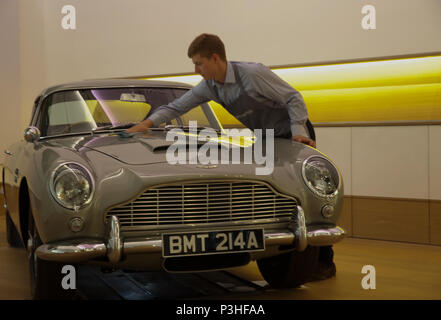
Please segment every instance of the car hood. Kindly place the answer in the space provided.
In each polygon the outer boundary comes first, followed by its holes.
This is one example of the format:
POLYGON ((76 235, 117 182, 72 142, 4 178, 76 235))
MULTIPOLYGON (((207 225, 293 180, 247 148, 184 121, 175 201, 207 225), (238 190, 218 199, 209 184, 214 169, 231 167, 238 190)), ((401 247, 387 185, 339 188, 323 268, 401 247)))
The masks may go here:
MULTIPOLYGON (((82 136, 61 137, 44 141, 43 144, 47 147, 52 147, 71 150, 79 155, 85 156, 92 150, 127 165, 147 165, 167 162, 167 151, 170 146, 178 146, 178 142, 172 141, 167 141, 167 132, 152 130, 146 133, 138 133, 129 138, 123 138, 115 133, 104 133, 82 136)), ((316 154, 317 150, 306 146, 303 144, 284 139, 276 138, 274 141, 274 159, 275 163, 288 161, 301 161, 311 154, 316 154)), ((231 147, 233 145, 252 145, 251 140, 244 141, 243 138, 239 144, 237 139, 231 143, 226 140, 211 139, 208 141, 218 146, 218 163, 225 164, 222 160, 224 150, 228 151, 230 162, 233 158, 231 147)), ((265 142, 259 146, 255 144, 250 151, 253 155, 254 161, 256 153, 262 154, 262 150, 268 151, 265 142)), ((207 141, 194 137, 200 153, 200 147, 206 147, 207 141)), ((244 158, 246 148, 241 148, 240 157, 239 163, 245 163, 244 158)), ((197 152, 192 158, 195 162, 187 161, 187 163, 203 163, 198 159, 194 159, 198 156, 197 152)), ((259 167, 263 164, 257 164, 253 161, 252 167, 255 166, 259 167)), ((183 134, 188 136, 188 132, 183 134)))
POLYGON ((131 165, 139 165, 157 163, 166 161, 165 153, 168 147, 173 144, 173 141, 166 141, 166 135, 162 132, 156 132, 152 134, 137 134, 133 137, 129 138, 123 138, 115 133, 107 133, 84 136, 59 137, 55 139, 51 139, 44 142, 45 146, 67 149, 83 154, 89 150, 93 150, 99 152, 123 163, 131 165))
MULTIPOLYGON (((63 137, 49 140, 44 143, 48 146, 59 147, 64 149, 68 148, 81 154, 89 150, 93 150, 105 155, 125 164, 132 165, 143 165, 167 162, 167 158, 166 154, 169 147, 173 145, 176 147, 180 145, 178 140, 167 141, 167 132, 161 131, 151 131, 147 133, 138 133, 129 138, 123 138, 115 133, 110 133, 98 134, 87 136, 63 137)), ((195 137, 194 142, 198 148, 204 145, 209 141, 219 146, 218 153, 220 159, 222 148, 229 149, 230 144, 225 142, 221 143, 215 139, 207 140, 201 140, 195 137)), ((188 133, 183 132, 183 136, 189 136, 188 133)))

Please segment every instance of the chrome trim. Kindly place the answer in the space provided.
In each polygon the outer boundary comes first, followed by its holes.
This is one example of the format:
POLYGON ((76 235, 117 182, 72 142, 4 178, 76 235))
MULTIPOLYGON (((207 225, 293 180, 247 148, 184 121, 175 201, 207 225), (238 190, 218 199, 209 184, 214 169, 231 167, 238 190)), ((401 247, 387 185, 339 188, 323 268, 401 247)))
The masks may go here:
POLYGON ((51 244, 45 244, 38 247, 36 251, 38 258, 51 261, 79 263, 106 256, 107 250, 106 245, 102 241, 82 239, 77 242, 63 242, 51 244))
POLYGON ((120 261, 123 247, 122 241, 120 237, 120 225, 117 217, 111 215, 107 222, 108 229, 107 234, 108 232, 108 237, 106 245, 107 249, 107 257, 111 263, 116 263, 120 261))
MULTIPOLYGON (((79 263, 98 258, 109 257, 109 260, 114 264, 121 260, 121 256, 129 254, 137 254, 162 253, 162 240, 160 235, 134 239, 129 239, 123 242, 116 234, 117 227, 116 220, 110 219, 109 224, 114 226, 109 227, 109 239, 105 243, 101 241, 85 239, 81 239, 74 241, 67 241, 41 245, 35 252, 40 259, 65 263, 79 263), (109 243, 117 243, 112 249, 108 248, 109 243)), ((297 242, 305 245, 306 239, 306 245, 319 246, 331 245, 341 240, 346 234, 344 230, 338 226, 334 228, 314 230, 307 232, 304 240, 297 242)), ((264 230, 265 247, 272 246, 291 245, 295 244, 296 236, 292 231, 287 229, 279 230, 264 230)), ((301 245, 296 247, 301 249, 301 245)))
MULTIPOLYGON (((98 79, 96 85, 92 84, 86 83, 81 84, 81 82, 69 84, 60 85, 47 88, 41 93, 41 97, 40 101, 42 101, 52 94, 65 91, 87 90, 102 89, 117 89, 144 88, 151 89, 149 88, 168 89, 183 89, 190 90, 194 86, 180 82, 176 82, 157 80, 145 80, 135 79, 135 82, 131 83, 124 83, 116 84, 118 83, 111 84, 99 83, 100 80, 113 80, 111 79, 98 79)), ((115 81, 122 80, 120 79, 115 79, 115 81)), ((121 79, 124 80, 131 80, 129 79, 121 79)))
POLYGON ((314 246, 322 246, 331 245, 343 239, 346 235, 345 230, 337 226, 337 227, 326 229, 320 229, 312 231, 307 232, 307 240, 309 245, 314 246))
POLYGON ((308 244, 307 239, 307 234, 306 223, 303 209, 301 206, 297 206, 297 212, 298 210, 297 217, 297 229, 295 233, 295 235, 297 239, 297 243, 296 245, 297 251, 301 252, 305 250, 308 244))
POLYGON ((277 245, 290 245, 294 244, 295 236, 292 232, 280 231, 281 232, 264 233, 265 243, 265 248, 266 246, 277 245))
POLYGON ((310 190, 316 195, 322 198, 330 200, 331 199, 335 198, 335 197, 338 193, 338 189, 339 189, 342 182, 342 177, 336 165, 329 159, 323 156, 319 155, 311 155, 302 162, 302 167, 301 171, 304 183, 305 183, 309 190, 310 190), (333 166, 337 173, 338 177, 338 184, 336 187, 336 189, 332 194, 328 195, 324 195, 318 192, 315 188, 311 186, 306 178, 305 168, 306 164, 310 161, 311 158, 319 158, 324 160, 330 164, 332 166, 333 166))
POLYGON ((253 225, 282 224, 285 225, 292 221, 292 217, 287 218, 263 219, 255 220, 233 221, 228 221, 228 225, 224 222, 204 223, 203 225, 199 224, 193 224, 167 225, 157 225, 155 229, 154 226, 146 227, 126 227, 121 231, 125 233, 141 231, 160 231, 173 229, 174 230, 179 230, 193 228, 197 227, 212 228, 222 228, 232 226, 237 226, 239 227, 253 225))
POLYGON ((135 241, 125 242, 123 247, 124 254, 130 254, 149 253, 162 252, 162 241, 161 239, 151 238, 144 238, 146 239, 142 239, 135 241))
POLYGON ((276 191, 271 185, 262 181, 229 179, 227 180, 191 180, 155 185, 145 189, 130 200, 113 206, 107 209, 104 216, 114 215, 118 216, 123 231, 157 230, 159 228, 173 228, 181 226, 207 225, 218 223, 229 223, 243 221, 248 223, 252 220, 260 222, 265 220, 274 219, 270 222, 279 222, 275 219, 290 219, 293 211, 297 204, 297 200, 293 197, 276 191), (211 197, 209 202, 207 196, 208 192, 211 197), (162 204, 159 199, 167 200, 162 204), (165 210, 169 211, 160 215, 165 210), (257 206, 260 202, 263 206, 257 206))
MULTIPOLYGON (((107 256, 112 263, 117 263, 121 258, 123 254, 162 253, 162 241, 161 236, 153 236, 125 241, 111 249, 107 246, 114 240, 108 240, 107 245, 103 242, 85 239, 72 242, 61 242, 50 244, 42 244, 36 251, 37 255, 40 259, 52 261, 77 263, 84 262, 97 258, 102 258, 107 256)), ((288 230, 270 231, 264 234, 265 242, 265 246, 272 245, 291 245, 294 240, 294 234, 288 230)))
POLYGON ((41 135, 40 131, 37 127, 33 126, 29 126, 31 127, 27 127, 24 132, 24 137, 25 141, 30 142, 34 142, 39 140, 41 135))

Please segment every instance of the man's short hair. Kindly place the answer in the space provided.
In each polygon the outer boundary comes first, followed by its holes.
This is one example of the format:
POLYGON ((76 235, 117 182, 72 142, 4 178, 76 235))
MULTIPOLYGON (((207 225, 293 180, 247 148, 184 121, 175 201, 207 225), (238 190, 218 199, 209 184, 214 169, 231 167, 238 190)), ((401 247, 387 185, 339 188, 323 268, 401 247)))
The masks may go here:
POLYGON ((188 57, 191 58, 196 54, 198 54, 202 57, 210 58, 214 53, 218 54, 220 58, 224 61, 226 61, 226 54, 224 45, 220 38, 217 35, 204 33, 195 38, 190 45, 188 49, 188 57))

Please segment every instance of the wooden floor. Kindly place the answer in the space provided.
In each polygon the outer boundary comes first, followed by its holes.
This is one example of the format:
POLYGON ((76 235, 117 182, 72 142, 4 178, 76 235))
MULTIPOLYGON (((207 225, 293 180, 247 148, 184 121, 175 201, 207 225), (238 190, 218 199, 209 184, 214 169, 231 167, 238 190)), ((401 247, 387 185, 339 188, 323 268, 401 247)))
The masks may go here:
MULTIPOLYGON (((337 269, 337 276, 331 279, 306 284, 300 288, 287 290, 274 290, 270 289, 257 296, 242 296, 241 299, 292 299, 296 300, 311 299, 432 299, 441 299, 441 246, 435 246, 348 238, 334 246, 337 269), (375 266, 376 276, 376 290, 363 290, 362 285, 362 279, 367 275, 362 273, 362 268, 366 265, 375 266)), ((0 215, 0 300, 7 299, 30 299, 29 290, 29 281, 27 257, 24 249, 17 249, 9 248, 6 242, 4 215, 0 215)), ((258 281, 262 279, 254 262, 245 267, 231 269, 234 274, 251 281, 258 281)))

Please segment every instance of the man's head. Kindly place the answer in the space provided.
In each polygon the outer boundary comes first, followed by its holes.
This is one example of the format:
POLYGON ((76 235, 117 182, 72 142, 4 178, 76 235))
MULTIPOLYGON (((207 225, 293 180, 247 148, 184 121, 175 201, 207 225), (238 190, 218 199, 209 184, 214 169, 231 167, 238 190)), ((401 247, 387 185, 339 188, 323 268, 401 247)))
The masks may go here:
POLYGON ((222 61, 226 62, 226 56, 224 44, 218 36, 212 34, 208 34, 204 33, 195 38, 190 45, 188 49, 188 57, 191 58, 196 54, 198 54, 202 57, 211 58, 213 54, 217 54, 222 61))
POLYGON ((191 58, 195 66, 195 72, 200 74, 206 80, 213 79, 219 82, 224 82, 226 71, 226 56, 224 44, 218 36, 211 34, 206 34, 204 33, 195 38, 190 45, 188 49, 188 57, 191 58))

